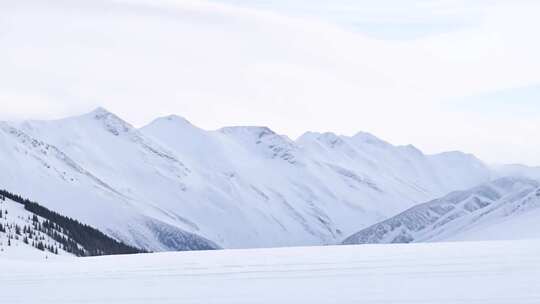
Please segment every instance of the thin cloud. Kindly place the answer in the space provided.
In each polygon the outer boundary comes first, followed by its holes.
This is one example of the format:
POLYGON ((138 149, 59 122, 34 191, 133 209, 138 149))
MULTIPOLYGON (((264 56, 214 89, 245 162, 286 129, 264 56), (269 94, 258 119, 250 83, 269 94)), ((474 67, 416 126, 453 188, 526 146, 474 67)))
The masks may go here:
MULTIPOLYGON (((445 105, 458 98, 509 88, 526 86, 540 82, 539 46, 532 33, 539 25, 535 13, 539 11, 534 3, 509 4, 482 7, 482 17, 478 26, 412 40, 383 40, 314 18, 299 18, 261 10, 199 1, 48 1, 46 6, 40 1, 27 0, 3 5, 0 14, 3 31, 0 35, 0 91, 3 118, 23 117, 46 118, 78 113, 99 105, 109 108, 137 125, 142 125, 160 115, 175 113, 184 116, 196 124, 209 129, 232 124, 265 124, 294 137, 307 130, 325 130, 349 134, 365 129, 396 143, 414 143, 430 152, 451 149, 473 152, 490 161, 540 163, 537 156, 521 158, 500 147, 512 137, 507 131, 520 117, 505 117, 505 126, 483 117, 480 110, 464 124, 459 112, 445 111, 445 105), (498 140, 486 140, 495 130, 504 135, 498 140), (471 139, 471 128, 477 130, 471 139)), ((540 154, 539 146, 523 142, 518 147, 540 154)), ((515 130, 531 132, 528 124, 515 130)), ((457 11, 466 11, 464 3, 457 11)))

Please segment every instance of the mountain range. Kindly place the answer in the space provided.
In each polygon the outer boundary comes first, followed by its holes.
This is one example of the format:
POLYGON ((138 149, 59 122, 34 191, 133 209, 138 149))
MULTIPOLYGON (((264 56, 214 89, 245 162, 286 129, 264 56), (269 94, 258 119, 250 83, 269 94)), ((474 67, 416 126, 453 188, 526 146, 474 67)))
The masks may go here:
POLYGON ((385 220, 416 205, 442 197, 453 191, 470 189, 492 181, 511 170, 530 176, 538 172, 535 168, 491 167, 470 154, 455 152, 427 155, 413 146, 395 146, 367 133, 345 136, 329 133, 307 132, 295 141, 266 127, 250 126, 227 127, 210 131, 196 127, 183 118, 174 115, 160 118, 141 128, 137 128, 102 107, 84 115, 51 121, 0 122, 0 187, 37 201, 50 209, 93 226, 120 241, 150 251, 338 244, 352 234, 385 220))

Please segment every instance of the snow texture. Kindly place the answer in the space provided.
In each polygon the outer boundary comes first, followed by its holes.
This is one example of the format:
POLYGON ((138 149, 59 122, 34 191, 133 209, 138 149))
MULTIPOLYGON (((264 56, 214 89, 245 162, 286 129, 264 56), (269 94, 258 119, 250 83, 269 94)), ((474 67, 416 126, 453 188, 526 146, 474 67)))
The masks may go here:
POLYGON ((183 252, 88 258, 66 258, 43 261, 27 261, 0 259, 0 286, 2 303, 98 304, 175 303, 193 304, 246 303, 254 304, 297 303, 323 304, 338 303, 394 304, 427 303, 450 304, 505 304, 512 303, 527 304, 540 303, 540 240, 530 241, 515 241, 351 246, 183 252))
POLYGON ((492 182, 464 191, 454 192, 443 197, 414 207, 396 216, 365 229, 347 238, 343 244, 388 243, 404 243, 449 240, 522 239, 529 238, 540 238, 540 234, 537 223, 540 218, 540 182, 524 178, 501 178, 492 182))

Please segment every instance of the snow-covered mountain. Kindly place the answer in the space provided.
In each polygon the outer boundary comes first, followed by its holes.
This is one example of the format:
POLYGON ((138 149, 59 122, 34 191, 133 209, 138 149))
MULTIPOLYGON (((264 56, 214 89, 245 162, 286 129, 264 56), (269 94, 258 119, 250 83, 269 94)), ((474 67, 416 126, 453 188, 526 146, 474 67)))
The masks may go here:
POLYGON ((416 206, 396 216, 365 229, 347 238, 343 244, 390 243, 403 243, 450 240, 518 239, 523 238, 539 238, 538 223, 540 219, 540 182, 524 178, 502 178, 464 191, 459 191, 451 193, 441 198, 416 206))
POLYGON ((52 209, 92 225, 116 238, 138 247, 155 250, 263 247, 272 246, 333 244, 361 228, 374 224, 419 203, 441 196, 451 191, 469 188, 490 180, 493 172, 474 156, 458 152, 426 155, 412 146, 394 146, 364 132, 351 137, 327 133, 307 133, 294 141, 265 127, 229 127, 214 131, 201 130, 177 115, 160 118, 139 130, 110 112, 100 108, 86 115, 53 121, 0 122, 0 185, 9 190, 26 195, 52 209))
POLYGON ((166 214, 148 200, 143 213, 139 210, 130 195, 130 187, 140 187, 141 184, 134 183, 129 185, 123 181, 131 177, 142 183, 152 175, 146 170, 154 170, 149 166, 139 166, 138 163, 148 160, 165 163, 165 166, 154 166, 180 175, 183 169, 179 161, 146 143, 137 131, 110 113, 101 110, 80 117, 48 122, 24 122, 20 124, 0 123, 0 152, 1 166, 3 171, 0 175, 0 185, 12 192, 21 193, 64 215, 81 220, 113 236, 137 247, 155 250, 182 250, 218 248, 215 244, 203 238, 168 224, 152 216, 153 212, 166 214), (114 180, 116 188, 107 183, 114 180))

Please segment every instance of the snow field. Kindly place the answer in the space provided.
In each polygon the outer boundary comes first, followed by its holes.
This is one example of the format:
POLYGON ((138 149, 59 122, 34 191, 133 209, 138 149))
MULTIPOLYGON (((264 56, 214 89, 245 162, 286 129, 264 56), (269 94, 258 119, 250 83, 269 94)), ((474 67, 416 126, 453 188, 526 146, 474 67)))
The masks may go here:
POLYGON ((109 257, 61 259, 35 262, 0 259, 0 289, 3 303, 100 303, 259 303, 263 304, 286 303, 464 303, 520 303, 540 303, 540 241, 512 241, 390 245, 377 245, 213 251, 203 252, 164 253, 109 257))

